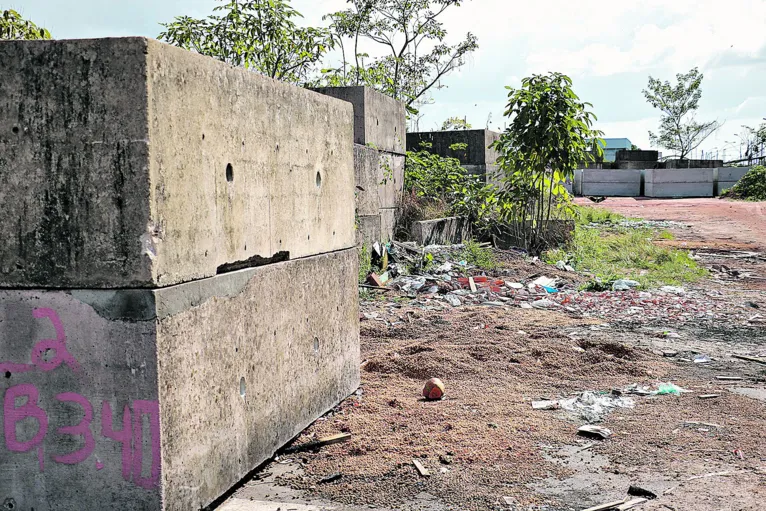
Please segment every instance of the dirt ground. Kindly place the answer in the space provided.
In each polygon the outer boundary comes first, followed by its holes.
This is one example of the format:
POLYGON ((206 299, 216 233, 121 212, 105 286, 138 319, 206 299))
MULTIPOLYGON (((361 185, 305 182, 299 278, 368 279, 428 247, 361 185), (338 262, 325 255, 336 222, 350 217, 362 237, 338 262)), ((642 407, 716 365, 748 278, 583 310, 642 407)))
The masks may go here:
MULTIPOLYGON (((514 305, 449 307, 431 299, 368 299, 361 306, 362 384, 358 392, 307 429, 292 445, 340 433, 352 434, 348 442, 275 458, 220 507, 223 511, 416 510, 577 510, 625 498, 633 485, 657 495, 636 510, 761 510, 766 493, 766 365, 740 359, 735 356, 766 357, 766 293, 763 286, 766 221, 763 204, 742 204, 716 200, 646 201, 611 199, 599 205, 631 217, 680 222, 672 229, 677 245, 692 250, 711 271, 710 278, 683 291, 682 297, 660 292, 591 294, 550 310, 524 309, 514 305), (587 422, 583 416, 560 409, 534 410, 531 402, 575 397, 585 391, 632 400, 633 408, 616 408, 597 424, 613 432, 607 440, 578 436, 577 429, 587 422), (425 380, 439 376, 447 386, 444 399, 430 403, 420 396, 425 380), (631 384, 653 389, 670 382, 687 391, 679 395, 642 395, 629 393, 631 384), (431 475, 421 476, 412 462, 416 459, 431 475)), ((540 263, 509 259, 504 273, 522 281, 541 272, 540 263)))

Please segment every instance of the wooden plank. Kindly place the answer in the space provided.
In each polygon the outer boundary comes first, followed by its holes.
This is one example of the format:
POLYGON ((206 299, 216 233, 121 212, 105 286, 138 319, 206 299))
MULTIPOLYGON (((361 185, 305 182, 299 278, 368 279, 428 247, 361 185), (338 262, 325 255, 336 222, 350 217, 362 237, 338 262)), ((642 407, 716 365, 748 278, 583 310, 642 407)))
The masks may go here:
POLYGON ((626 511, 634 508, 647 502, 647 499, 643 498, 638 498, 628 501, 621 505, 616 507, 616 511, 626 511))
POLYGON ((759 358, 746 356, 738 355, 732 355, 733 358, 744 360, 761 364, 766 365, 766 359, 759 358))
POLYGON ((345 442, 349 440, 352 435, 349 433, 343 433, 321 438, 315 441, 309 442, 297 446, 289 447, 282 452, 286 454, 294 453, 318 448, 329 445, 345 442))
POLYGON ((585 511, 604 511, 611 510, 615 508, 620 505, 624 504, 626 502, 626 498, 621 500, 607 503, 599 505, 589 508, 582 510, 585 511))
POLYGON ((419 473, 422 477, 428 477, 430 476, 430 472, 422 465, 420 461, 413 459, 412 462, 415 467, 419 473))

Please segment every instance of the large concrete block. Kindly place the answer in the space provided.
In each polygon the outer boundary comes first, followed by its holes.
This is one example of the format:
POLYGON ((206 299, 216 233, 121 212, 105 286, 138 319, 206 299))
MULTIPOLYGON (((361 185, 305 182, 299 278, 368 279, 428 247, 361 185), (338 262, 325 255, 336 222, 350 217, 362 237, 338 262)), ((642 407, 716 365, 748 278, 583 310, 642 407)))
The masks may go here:
POLYGON ((348 104, 143 37, 121 39, 0 42, 0 198, 0 235, 0 286, 119 288, 164 286, 215 275, 220 265, 285 251, 295 258, 347 248, 354 245, 353 113, 348 104))
POLYGON ((647 169, 644 174, 645 178, 645 196, 650 197, 712 197, 714 193, 714 168, 694 168, 692 169, 647 169))
POLYGON ((356 220, 357 224, 356 243, 358 247, 365 246, 370 247, 374 242, 382 240, 381 229, 381 216, 379 210, 373 215, 358 216, 356 220))
POLYGON ((439 156, 456 158, 464 165, 494 165, 500 154, 489 146, 500 138, 500 133, 482 129, 480 130, 459 130, 407 133, 407 151, 420 151, 422 142, 432 144, 428 151, 439 156), (453 144, 466 144, 466 149, 452 149, 453 144))
POLYGON ((396 230, 397 212, 399 211, 395 208, 382 208, 379 212, 381 229, 380 230, 380 241, 387 242, 394 239, 396 230))
POLYGON ((403 103, 367 87, 329 87, 312 89, 316 92, 352 103, 354 112, 354 143, 369 146, 382 151, 398 154, 405 154, 406 118, 406 111, 403 103))
POLYGON ((601 170, 585 169, 581 172, 580 179, 580 194, 586 196, 613 196, 636 197, 641 195, 641 170, 601 170))
POLYGON ((111 290, 0 290, 0 386, 4 440, 0 447, 0 494, 8 510, 73 511, 104 509, 135 511, 199 509, 211 503, 305 427, 356 389, 359 382, 357 275, 357 250, 349 250, 246 270, 161 289, 111 290))
POLYGON ((381 208, 394 208, 400 205, 403 187, 404 176, 405 156, 382 152, 365 146, 355 145, 354 150, 354 162, 356 178, 356 215, 374 215, 381 208))
POLYGON ((467 219, 458 217, 449 217, 445 218, 425 221, 413 222, 411 229, 412 238, 421 246, 436 245, 459 244, 471 239, 471 224, 467 219))

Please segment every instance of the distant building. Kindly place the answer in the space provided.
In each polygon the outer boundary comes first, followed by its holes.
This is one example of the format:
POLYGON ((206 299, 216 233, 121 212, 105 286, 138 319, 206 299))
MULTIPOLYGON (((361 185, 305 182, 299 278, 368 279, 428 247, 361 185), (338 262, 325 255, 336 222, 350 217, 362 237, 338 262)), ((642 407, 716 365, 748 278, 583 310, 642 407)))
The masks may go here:
POLYGON ((630 150, 634 146, 628 138, 604 138, 605 145, 603 146, 604 152, 604 162, 612 162, 616 161, 616 155, 618 150, 630 150))

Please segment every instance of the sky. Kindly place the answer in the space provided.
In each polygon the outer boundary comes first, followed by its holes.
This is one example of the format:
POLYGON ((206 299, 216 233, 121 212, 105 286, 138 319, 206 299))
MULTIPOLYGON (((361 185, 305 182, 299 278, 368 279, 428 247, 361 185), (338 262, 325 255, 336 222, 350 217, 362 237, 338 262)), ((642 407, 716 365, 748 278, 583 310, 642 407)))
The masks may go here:
MULTIPOLYGON (((703 94, 697 117, 700 121, 719 120, 724 126, 700 148, 729 160, 739 157, 741 125, 758 126, 766 116, 766 0, 644 0, 640 2, 589 0, 549 0, 542 2, 507 0, 465 0, 461 6, 450 8, 442 18, 450 42, 458 42, 468 31, 478 36, 479 48, 468 60, 465 66, 443 80, 444 88, 433 92, 434 104, 424 107, 420 130, 436 130, 447 117, 465 117, 474 128, 504 129, 505 86, 518 87, 524 76, 551 71, 566 73, 574 80, 574 90, 582 100, 590 102, 598 119, 595 127, 604 131, 607 138, 627 138, 643 149, 650 149, 648 131, 658 128, 659 113, 646 103, 642 93, 649 76, 674 81, 676 74, 698 67, 704 73, 703 94)), ((140 35, 156 37, 162 24, 180 15, 204 17, 219 3, 215 0, 12 0, 3 3, 50 30, 56 39, 140 35)), ((345 0, 292 0, 292 5, 304 15, 304 25, 323 25, 322 15, 344 8, 345 0)))

